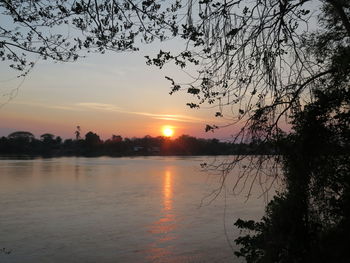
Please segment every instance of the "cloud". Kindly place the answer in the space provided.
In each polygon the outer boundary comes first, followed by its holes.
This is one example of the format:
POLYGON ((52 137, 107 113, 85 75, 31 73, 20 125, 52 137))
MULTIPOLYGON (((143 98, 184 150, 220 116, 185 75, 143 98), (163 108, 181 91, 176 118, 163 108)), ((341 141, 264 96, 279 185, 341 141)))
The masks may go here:
POLYGON ((156 114, 144 112, 133 112, 131 113, 151 117, 155 119, 167 120, 171 120, 175 121, 184 122, 200 123, 205 122, 205 120, 198 118, 181 115, 160 114, 156 114))
POLYGON ((21 102, 17 101, 11 103, 17 104, 31 106, 46 108, 51 109, 65 110, 74 111, 83 111, 90 110, 97 111, 116 112, 125 114, 129 114, 149 117, 154 119, 172 121, 178 122, 199 123, 206 123, 206 120, 199 118, 181 115, 173 114, 160 114, 147 112, 143 112, 129 111, 112 104, 108 104, 95 102, 82 102, 70 105, 50 105, 41 103, 31 102, 21 102))
POLYGON ((116 106, 112 104, 108 104, 92 102, 85 102, 83 103, 77 103, 76 105, 79 107, 83 107, 88 109, 99 110, 111 111, 122 112, 122 110, 121 108, 116 106))
POLYGON ((82 110, 78 108, 73 106, 65 105, 50 105, 41 103, 33 102, 32 102, 14 101, 10 103, 13 104, 29 106, 39 107, 51 109, 67 110, 74 111, 80 111, 82 110))
POLYGON ((166 120, 181 122, 201 123, 205 123, 205 120, 203 119, 192 117, 181 115, 164 114, 160 114, 145 112, 139 112, 129 111, 116 106, 112 104, 108 104, 92 102, 85 102, 83 103, 77 103, 76 105, 80 107, 82 107, 93 110, 99 110, 129 114, 145 116, 155 119, 166 120))

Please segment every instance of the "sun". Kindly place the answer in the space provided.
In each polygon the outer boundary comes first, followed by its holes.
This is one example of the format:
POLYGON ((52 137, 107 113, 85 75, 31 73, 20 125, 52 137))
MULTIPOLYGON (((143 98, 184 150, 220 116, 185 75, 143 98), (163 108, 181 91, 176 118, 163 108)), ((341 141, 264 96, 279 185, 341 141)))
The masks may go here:
POLYGON ((173 136, 174 132, 174 129, 173 128, 169 126, 165 126, 164 128, 163 126, 162 132, 165 137, 169 137, 173 136))

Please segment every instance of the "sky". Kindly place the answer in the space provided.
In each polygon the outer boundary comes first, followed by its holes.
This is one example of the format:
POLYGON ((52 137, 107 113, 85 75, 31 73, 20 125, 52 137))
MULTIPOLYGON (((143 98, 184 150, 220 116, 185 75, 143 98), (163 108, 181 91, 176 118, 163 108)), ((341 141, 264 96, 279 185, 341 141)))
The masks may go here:
MULTIPOLYGON (((205 124, 225 125, 233 121, 213 117, 219 109, 205 106, 200 109, 190 109, 185 103, 192 102, 198 102, 193 96, 184 92, 179 92, 169 96, 171 83, 164 76, 172 77, 176 82, 187 83, 191 81, 188 75, 177 66, 167 65, 161 70, 153 66, 146 66, 145 54, 151 56, 158 53, 160 49, 167 51, 184 51, 187 44, 176 39, 161 43, 157 42, 147 45, 141 45, 139 52, 128 52, 120 53, 108 52, 104 54, 91 53, 75 62, 64 63, 38 59, 34 68, 25 79, 21 78, 16 78, 17 72, 9 68, 5 62, 0 63, 0 136, 6 136, 15 131, 29 131, 38 136, 45 133, 49 133, 66 138, 74 138, 75 127, 80 126, 82 136, 90 131, 97 133, 104 141, 114 135, 126 137, 160 136, 164 126, 171 126, 174 131, 174 138, 183 134, 204 138, 216 138, 224 140, 230 140, 231 136, 236 134, 240 128, 239 124, 207 133, 205 131, 205 124), (10 101, 6 102, 10 92, 17 94, 10 101)), ((11 18, 2 16, 2 24, 8 27, 14 27, 11 18)), ((192 73, 193 69, 189 68, 187 72, 192 73)))
POLYGON ((175 137, 185 134, 198 137, 209 138, 229 139, 234 132, 233 127, 207 133, 205 131, 205 125, 214 123, 221 124, 227 123, 214 117, 216 109, 190 109, 185 103, 197 101, 191 95, 184 92, 169 95, 170 89, 170 83, 164 76, 169 76, 180 82, 185 83, 189 80, 188 75, 177 67, 172 65, 167 65, 161 70, 153 66, 146 66, 144 55, 156 54, 160 49, 181 49, 185 43, 168 41, 162 44, 158 43, 142 46, 139 52, 96 54, 90 54, 76 62, 59 63, 48 60, 38 60, 34 68, 26 78, 15 78, 18 72, 8 68, 6 64, 0 62, 0 93, 1 97, 0 118, 0 136, 6 136, 12 132, 20 130, 29 131, 38 136, 44 133, 49 133, 66 138, 73 138, 77 124, 81 127, 82 134, 92 131, 100 135, 102 139, 109 139, 113 134, 128 137, 158 136, 162 134, 162 127, 167 126, 173 127, 175 137), (4 104, 7 98, 6 93, 16 90, 16 96, 8 102, 4 104))

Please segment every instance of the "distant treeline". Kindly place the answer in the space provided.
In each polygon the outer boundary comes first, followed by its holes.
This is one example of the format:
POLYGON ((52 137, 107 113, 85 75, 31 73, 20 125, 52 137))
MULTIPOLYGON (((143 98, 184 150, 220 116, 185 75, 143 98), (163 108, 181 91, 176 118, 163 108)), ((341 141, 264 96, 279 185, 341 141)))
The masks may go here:
POLYGON ((261 143, 253 142, 248 144, 240 143, 221 142, 217 139, 205 139, 197 138, 187 135, 182 135, 175 139, 173 139, 161 136, 157 137, 146 136, 142 138, 123 138, 118 135, 113 135, 110 139, 103 141, 96 133, 90 132, 86 134, 84 139, 79 136, 75 139, 67 139, 63 141, 60 137, 48 133, 41 135, 39 139, 35 137, 32 133, 25 131, 18 131, 0 139, 0 155, 26 155, 49 156, 100 156, 104 155, 113 156, 174 155, 231 155, 240 154, 244 155, 261 154, 274 154, 273 148, 270 143, 261 143))

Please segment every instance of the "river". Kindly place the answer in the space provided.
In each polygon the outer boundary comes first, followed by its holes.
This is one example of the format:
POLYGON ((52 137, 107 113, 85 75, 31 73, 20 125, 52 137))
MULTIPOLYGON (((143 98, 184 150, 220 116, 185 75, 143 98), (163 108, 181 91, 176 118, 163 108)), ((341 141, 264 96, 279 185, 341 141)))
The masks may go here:
MULTIPOLYGON (((0 262, 8 263, 57 262, 151 262, 189 262, 242 262, 231 253, 236 247, 233 241, 240 232, 232 226, 237 218, 259 219, 263 213, 265 202, 264 198, 259 197, 258 187, 253 187, 252 195, 248 200, 244 193, 232 196, 229 186, 216 199, 204 198, 220 185, 220 176, 201 171, 199 163, 211 161, 214 157, 186 157, 84 158, 62 158, 16 160, 0 159, 0 248, 6 248, 0 254, 0 262)), ((234 183, 235 169, 230 176, 233 181, 226 184, 234 183)))

